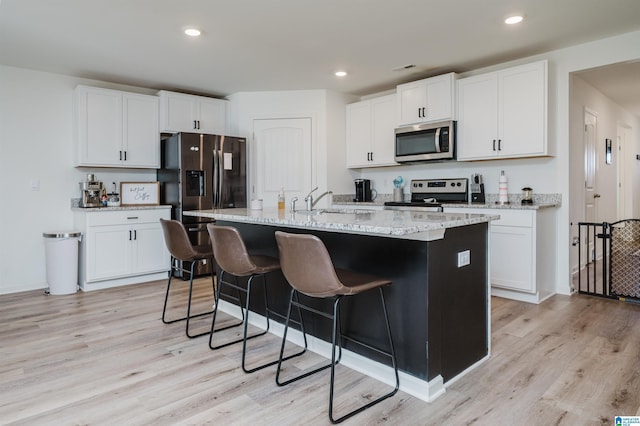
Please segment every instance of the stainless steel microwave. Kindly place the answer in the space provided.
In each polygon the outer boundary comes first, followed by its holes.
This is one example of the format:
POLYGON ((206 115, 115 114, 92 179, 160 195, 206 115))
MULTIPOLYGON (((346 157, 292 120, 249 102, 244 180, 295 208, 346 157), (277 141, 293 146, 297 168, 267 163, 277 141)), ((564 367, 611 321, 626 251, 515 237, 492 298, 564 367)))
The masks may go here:
POLYGON ((395 161, 401 163, 415 162, 455 160, 456 156, 455 144, 456 140, 456 121, 443 121, 445 122, 428 123, 404 127, 395 129, 395 161))

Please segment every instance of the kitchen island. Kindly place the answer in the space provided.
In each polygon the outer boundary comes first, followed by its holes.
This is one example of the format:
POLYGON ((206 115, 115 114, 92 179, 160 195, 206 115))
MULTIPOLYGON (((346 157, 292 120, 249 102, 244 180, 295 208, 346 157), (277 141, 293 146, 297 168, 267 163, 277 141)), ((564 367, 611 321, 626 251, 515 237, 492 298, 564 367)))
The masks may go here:
MULTIPOLYGON (((489 326, 488 223, 499 216, 474 214, 401 211, 325 210, 320 214, 279 212, 275 209, 256 210, 238 209, 187 211, 185 215, 215 218, 218 224, 234 226, 238 229, 251 253, 279 256, 274 234, 276 230, 317 235, 326 245, 335 266, 372 274, 391 279, 393 284, 385 290, 399 369, 401 373, 401 389, 424 400, 430 401, 443 393, 445 384, 459 377, 489 356, 490 331, 489 326)), ((349 300, 349 315, 343 319, 343 329, 360 336, 372 336, 372 343, 384 346, 386 341, 383 320, 377 315, 370 315, 371 309, 378 309, 377 295, 373 292, 349 300)), ((390 380, 392 376, 377 354, 346 343, 343 364, 383 380, 390 380)), ((280 271, 268 278, 268 295, 270 307, 284 315, 286 311, 290 288, 280 271)), ((309 349, 329 355, 330 324, 322 319, 305 317, 305 328, 315 338, 309 349)), ((250 309, 263 314, 261 303, 255 303, 250 309)), ((228 309, 222 303, 220 308, 238 315, 238 309, 228 309)), ((262 301, 262 294, 257 294, 251 301, 262 301)), ((281 328, 275 323, 272 329, 277 335, 281 328)), ((262 291, 262 286, 254 286, 253 290, 262 291)))

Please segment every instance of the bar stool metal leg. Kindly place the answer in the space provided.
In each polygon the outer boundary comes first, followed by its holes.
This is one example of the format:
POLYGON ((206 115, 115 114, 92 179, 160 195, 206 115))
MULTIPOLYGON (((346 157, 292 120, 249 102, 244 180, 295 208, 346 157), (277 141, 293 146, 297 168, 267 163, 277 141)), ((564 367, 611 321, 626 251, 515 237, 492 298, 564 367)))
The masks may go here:
POLYGON ((215 346, 213 344, 214 332, 218 332, 242 325, 246 319, 244 311, 242 307, 240 291, 237 285, 237 277, 236 280, 236 285, 231 287, 236 289, 237 297, 232 298, 239 303, 241 312, 242 320, 239 322, 235 322, 232 324, 215 329, 215 325, 222 287, 224 282, 224 276, 225 272, 221 269, 218 279, 218 285, 216 289, 215 300, 215 305, 213 312, 211 330, 209 337, 209 347, 213 350, 225 347, 240 341, 240 340, 225 343, 215 346))
MULTIPOLYGON (((231 283, 220 277, 218 285, 218 299, 223 284, 246 294, 245 305, 244 309, 241 308, 243 317, 243 321, 234 325, 225 327, 215 331, 223 330, 244 323, 243 337, 238 339, 215 346, 212 345, 213 337, 213 332, 210 336, 209 347, 212 349, 217 349, 241 342, 243 343, 242 356, 242 368, 245 373, 251 373, 276 364, 278 363, 279 359, 262 364, 252 368, 247 368, 246 363, 246 353, 247 341, 256 337, 262 336, 269 332, 270 324, 270 319, 269 315, 273 312, 268 305, 266 274, 261 274, 265 286, 264 297, 266 324, 266 328, 262 331, 248 336, 248 325, 249 321, 251 289, 254 278, 259 275, 254 274, 249 277, 247 284, 247 289, 243 288, 236 283, 231 283)), ((305 347, 301 352, 293 354, 284 358, 286 360, 302 355, 307 349, 305 336, 305 347)), ((212 331, 215 326, 215 317, 217 313, 217 305, 214 311, 214 318, 212 321, 212 331)), ((221 277, 225 274, 223 270, 221 277)), ((240 293, 238 299, 240 301, 240 293)))
POLYGON ((331 367, 330 363, 299 375, 287 380, 281 381, 280 379, 280 375, 282 368, 282 362, 288 359, 283 357, 286 344, 292 306, 296 306, 298 310, 304 342, 304 348, 300 355, 306 351, 308 345, 302 317, 301 308, 329 318, 329 316, 322 312, 312 309, 300 304, 298 297, 298 292, 293 288, 290 293, 290 298, 285 325, 281 346, 280 355, 278 360, 278 364, 275 381, 278 386, 283 386, 304 378, 331 367))
MULTIPOLYGON (((170 320, 166 320, 166 313, 168 301, 173 275, 173 269, 179 269, 186 272, 186 270, 174 266, 174 262, 175 258, 172 258, 172 267, 169 273, 169 277, 166 290, 162 316, 163 323, 168 324, 186 320, 186 333, 187 337, 192 338, 208 334, 210 332, 205 332, 194 335, 190 334, 189 327, 190 318, 195 318, 211 314, 213 310, 192 315, 191 314, 191 305, 193 290, 193 278, 196 261, 191 262, 190 273, 189 291, 187 309, 187 315, 183 317, 170 320)), ((215 295, 215 282, 212 274, 211 278, 212 282, 212 288, 215 295)))
MULTIPOLYGON (((268 332, 270 319, 269 314, 274 312, 269 308, 268 304, 266 274, 263 274, 264 292, 265 314, 267 322, 267 326, 265 332, 254 336, 247 337, 247 330, 249 311, 249 305, 250 283, 247 291, 248 293, 246 306, 247 318, 245 321, 245 326, 243 343, 242 362, 242 368, 245 373, 251 373, 279 363, 283 354, 281 353, 279 358, 250 369, 247 368, 245 363, 246 355, 246 343, 249 338, 258 336, 268 332)), ((283 358, 283 360, 288 360, 301 355, 305 353, 307 349, 307 345, 306 334, 304 334, 304 326, 302 325, 302 328, 304 336, 304 348, 299 352, 295 353, 283 358)), ((302 318, 300 323, 302 324, 302 318)))
POLYGON ((383 289, 378 287, 390 348, 389 352, 380 349, 367 344, 359 340, 342 334, 340 326, 340 305, 344 295, 335 296, 333 306, 333 314, 328 314, 302 304, 293 298, 297 291, 292 289, 287 317, 276 374, 276 382, 279 386, 283 386, 329 368, 331 369, 329 403, 329 418, 332 423, 339 423, 396 394, 399 388, 399 376, 396 358, 383 289), (393 390, 362 406, 349 412, 335 419, 333 413, 335 378, 335 366, 340 362, 342 354, 342 339, 349 340, 374 351, 390 357, 395 376, 395 386, 393 390), (287 380, 281 381, 280 377, 282 362, 287 359, 282 357, 285 346, 291 308, 294 305, 332 320, 332 349, 331 362, 287 380))
POLYGON ((334 418, 333 413, 335 374, 335 365, 338 363, 335 359, 335 349, 336 343, 341 351, 341 344, 342 336, 339 323, 339 305, 343 296, 337 296, 334 305, 334 313, 333 330, 331 374, 330 383, 329 417, 331 422, 335 424, 343 421, 392 396, 396 394, 399 388, 399 374, 397 368, 395 353, 383 290, 382 287, 378 288, 381 300, 390 347, 390 352, 388 353, 354 339, 350 339, 379 353, 389 356, 391 359, 396 381, 395 387, 392 391, 377 398, 360 407, 349 412, 338 418, 334 418))

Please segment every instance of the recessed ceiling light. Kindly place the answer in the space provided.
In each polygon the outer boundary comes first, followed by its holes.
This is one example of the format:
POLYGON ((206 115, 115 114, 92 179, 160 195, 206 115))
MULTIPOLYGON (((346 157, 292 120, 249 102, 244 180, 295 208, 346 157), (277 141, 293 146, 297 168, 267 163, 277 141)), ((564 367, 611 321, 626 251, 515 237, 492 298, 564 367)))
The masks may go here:
POLYGON ((201 31, 199 29, 189 27, 191 28, 186 28, 184 31, 185 34, 192 37, 196 37, 201 35, 201 31))
POLYGON ((347 76, 347 72, 345 71, 336 71, 335 74, 335 76, 339 77, 343 77, 347 76))
POLYGON ((523 16, 519 15, 514 15, 505 19, 504 23, 511 25, 519 23, 523 21, 523 16))

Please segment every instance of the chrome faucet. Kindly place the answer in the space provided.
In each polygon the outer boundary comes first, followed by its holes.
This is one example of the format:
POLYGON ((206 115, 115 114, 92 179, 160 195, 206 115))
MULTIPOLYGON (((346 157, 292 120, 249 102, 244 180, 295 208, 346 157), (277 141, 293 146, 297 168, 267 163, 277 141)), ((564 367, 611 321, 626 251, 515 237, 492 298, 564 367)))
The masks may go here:
POLYGON ((306 203, 306 207, 307 211, 311 211, 316 204, 325 196, 334 192, 330 191, 327 191, 322 194, 314 201, 312 194, 312 193, 318 189, 318 187, 315 187, 315 188, 311 190, 304 200, 306 203))
POLYGON ((291 212, 295 212, 296 210, 295 205, 298 200, 298 197, 293 197, 290 202, 291 204, 291 212))
POLYGON ((311 211, 313 208, 313 204, 314 206, 313 200, 312 193, 318 189, 318 187, 314 187, 316 188, 312 189, 304 199, 304 200, 306 203, 306 210, 311 211))

